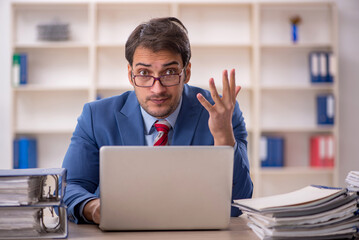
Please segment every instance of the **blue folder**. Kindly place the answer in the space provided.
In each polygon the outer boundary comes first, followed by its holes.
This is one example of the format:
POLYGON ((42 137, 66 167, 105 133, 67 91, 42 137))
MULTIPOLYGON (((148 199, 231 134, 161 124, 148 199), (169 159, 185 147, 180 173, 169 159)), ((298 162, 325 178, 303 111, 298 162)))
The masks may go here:
POLYGON ((25 53, 21 53, 20 55, 19 53, 20 59, 20 84, 23 85, 27 84, 28 80, 28 67, 27 54, 25 53))
POLYGON ((330 62, 334 60, 330 57, 334 54, 332 52, 320 51, 309 52, 309 65, 310 79, 311 83, 331 83, 334 81, 334 77, 332 74, 334 65, 330 62))
POLYGON ((320 64, 319 61, 319 53, 317 52, 311 52, 309 55, 309 61, 310 77, 311 83, 316 83, 320 82, 319 71, 320 64))
POLYGON ((318 125, 333 125, 334 123, 335 112, 334 107, 334 96, 331 94, 325 94, 323 95, 318 95, 317 98, 317 121, 318 125))
POLYGON ((263 155, 261 161, 261 166, 264 167, 283 167, 284 165, 284 138, 280 137, 270 137, 262 136, 262 141, 264 141, 262 145, 265 149, 263 149, 263 155))
POLYGON ((37 167, 37 143, 36 139, 24 137, 13 140, 15 141, 14 142, 14 154, 13 167, 14 169, 35 168, 37 167))

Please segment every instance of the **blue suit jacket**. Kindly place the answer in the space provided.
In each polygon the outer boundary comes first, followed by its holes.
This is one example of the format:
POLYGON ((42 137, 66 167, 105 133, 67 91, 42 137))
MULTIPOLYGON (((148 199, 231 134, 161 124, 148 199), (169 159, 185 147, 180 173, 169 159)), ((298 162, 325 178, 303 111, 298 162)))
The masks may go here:
MULTIPOLYGON (((85 104, 83 111, 78 119, 78 123, 71 139, 71 142, 63 162, 63 167, 68 170, 66 191, 64 196, 64 200, 68 207, 69 219, 75 222, 81 222, 79 211, 80 204, 87 199, 99 196, 99 148, 106 145, 145 145, 144 126, 139 104, 135 94, 132 90, 121 95, 85 104)), ((182 99, 182 105, 174 129, 172 145, 214 145, 214 140, 208 127, 209 114, 202 106, 196 98, 197 93, 201 93, 208 99, 212 99, 209 92, 205 90, 187 85, 185 84, 182 99)), ((235 149, 233 182, 232 199, 251 198, 253 187, 249 172, 249 164, 247 154, 247 133, 242 113, 239 108, 238 103, 236 103, 232 121, 234 133, 237 143, 237 149, 235 149)), ((238 216, 241 212, 232 206, 231 216, 238 216)))

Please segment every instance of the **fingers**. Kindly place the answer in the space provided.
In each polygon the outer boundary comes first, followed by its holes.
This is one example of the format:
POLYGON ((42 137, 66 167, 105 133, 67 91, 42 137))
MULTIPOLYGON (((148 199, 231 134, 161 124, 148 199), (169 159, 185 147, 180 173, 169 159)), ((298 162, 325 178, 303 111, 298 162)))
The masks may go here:
POLYGON ((237 86, 235 92, 235 100, 236 98, 237 97, 239 92, 240 92, 241 88, 241 86, 237 86))
POLYGON ((224 70, 222 73, 222 84, 223 90, 222 94, 225 101, 228 99, 228 95, 231 100, 231 90, 229 84, 228 78, 228 74, 227 70, 224 70))
POLYGON ((236 89, 237 91, 236 87, 235 78, 235 69, 232 69, 230 73, 230 93, 231 99, 235 99, 238 93, 238 91, 236 95, 236 89))
POLYGON ((215 85, 214 79, 212 78, 210 78, 209 83, 210 90, 213 101, 216 103, 220 101, 220 97, 218 93, 217 89, 215 85))
POLYGON ((235 76, 235 69, 233 69, 230 71, 230 75, 228 80, 228 74, 227 70, 224 70, 222 74, 223 90, 223 97, 224 101, 228 102, 232 102, 235 101, 237 94, 238 94, 236 85, 235 76))
POLYGON ((214 103, 213 107, 212 105, 207 99, 206 100, 202 94, 197 94, 197 99, 199 100, 203 107, 205 107, 208 112, 212 111, 212 110, 214 106, 215 105, 223 107, 228 104, 232 105, 236 100, 236 98, 241 88, 240 86, 236 86, 235 77, 235 69, 230 70, 230 75, 228 79, 228 71, 226 70, 225 69, 222 73, 223 93, 222 98, 219 94, 215 85, 214 79, 210 77, 209 84, 210 90, 212 98, 214 102, 214 103))
POLYGON ((212 107, 211 103, 209 103, 207 99, 205 99, 203 95, 199 93, 197 94, 197 98, 202 105, 209 113, 213 111, 212 110, 213 106, 212 107))

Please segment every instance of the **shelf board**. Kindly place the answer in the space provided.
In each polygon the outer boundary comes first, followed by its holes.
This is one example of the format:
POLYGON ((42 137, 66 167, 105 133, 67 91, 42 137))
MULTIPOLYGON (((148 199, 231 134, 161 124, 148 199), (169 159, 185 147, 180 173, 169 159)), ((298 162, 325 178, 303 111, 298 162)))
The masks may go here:
POLYGON ((192 48, 209 48, 207 47, 214 48, 251 48, 253 45, 250 43, 233 43, 227 42, 229 43, 222 42, 206 43, 200 42, 202 43, 196 42, 192 42, 191 45, 192 48))
POLYGON ((99 43, 95 45, 97 46, 95 47, 102 48, 123 48, 125 47, 125 43, 99 43))
POLYGON ((85 2, 71 1, 49 1, 45 2, 37 1, 27 1, 29 2, 23 1, 24 2, 18 1, 20 2, 14 2, 11 4, 15 7, 23 7, 27 9, 29 8, 46 7, 52 7, 56 8, 63 7, 88 7, 89 4, 85 2))
MULTIPOLYGON (((253 44, 249 43, 229 43, 231 42, 226 43, 222 42, 206 43, 200 42, 202 43, 191 42, 191 47, 194 48, 209 48, 207 47, 214 48, 251 48, 253 44)), ((123 48, 125 47, 125 43, 98 43, 96 46, 100 48, 123 48)))
POLYGON ((99 91, 119 91, 123 92, 127 91, 131 91, 134 89, 130 86, 123 86, 115 85, 113 86, 109 85, 107 86, 98 86, 97 89, 99 91))
POLYGON ((86 43, 66 42, 37 42, 33 43, 18 43, 13 46, 17 49, 65 49, 84 48, 88 48, 90 44, 86 43))
MULTIPOLYGON (((98 85, 97 90, 106 91, 118 90, 121 91, 132 91, 133 89, 132 87, 128 86, 117 86, 119 85, 114 86, 108 85, 110 86, 99 86, 98 85)), ((250 86, 242 86, 241 91, 248 91, 252 90, 252 87, 250 86)), ((209 90, 209 86, 199 85, 190 85, 193 86, 198 87, 207 90, 209 90)), ((223 89, 222 87, 218 86, 217 85, 217 90, 221 93, 223 89)))
POLYGON ((72 134, 75 128, 64 128, 62 129, 17 129, 15 130, 15 134, 34 134, 32 135, 41 134, 72 134))
POLYGON ((332 45, 329 43, 264 43, 260 44, 260 47, 264 49, 301 49, 324 48, 328 49, 332 48, 332 45))
POLYGON ((323 174, 327 175, 330 174, 334 174, 334 168, 332 167, 324 167, 320 168, 308 167, 275 167, 269 168, 271 167, 268 167, 264 168, 260 168, 258 172, 262 175, 266 175, 270 176, 271 175, 283 175, 281 176, 290 175, 305 175, 310 174, 308 175, 315 174, 313 175, 319 174, 323 174))
POLYGON ((287 2, 279 1, 269 1, 267 2, 261 2, 260 4, 263 8, 263 10, 266 10, 266 7, 280 7, 284 8, 303 7, 310 7, 327 5, 329 6, 333 3, 329 2, 311 1, 285 1, 287 2))
MULTIPOLYGON (((241 88, 240 92, 244 91, 252 91, 253 89, 253 87, 249 85, 241 85, 240 84, 241 88)), ((189 84, 192 86, 201 88, 209 91, 210 90, 209 87, 209 83, 208 85, 196 84, 189 84)), ((216 86, 217 90, 221 95, 223 88, 222 86, 216 86)), ((240 94, 242 93, 238 93, 240 94)))
POLYGON ((298 85, 292 85, 283 86, 285 85, 271 86, 262 86, 260 89, 264 91, 295 91, 299 90, 304 91, 330 91, 334 90, 334 84, 332 83, 318 83, 318 84, 298 85))
POLYGON ((46 85, 27 84, 25 85, 20 85, 16 87, 12 87, 15 92, 37 92, 58 91, 88 91, 88 87, 86 86, 54 86, 46 85))
POLYGON ((334 126, 318 126, 316 127, 265 127, 261 129, 262 133, 333 133, 334 131, 334 126))

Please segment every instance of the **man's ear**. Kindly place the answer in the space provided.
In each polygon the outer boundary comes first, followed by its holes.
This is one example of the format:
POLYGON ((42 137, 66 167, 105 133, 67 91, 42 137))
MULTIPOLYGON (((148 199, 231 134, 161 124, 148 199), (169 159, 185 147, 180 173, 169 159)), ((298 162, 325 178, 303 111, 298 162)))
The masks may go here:
POLYGON ((134 84, 132 80, 132 68, 130 64, 128 64, 128 79, 131 85, 134 86, 134 84))
POLYGON ((191 75, 191 62, 189 62, 186 67, 185 72, 185 77, 184 82, 185 84, 189 82, 191 75))

